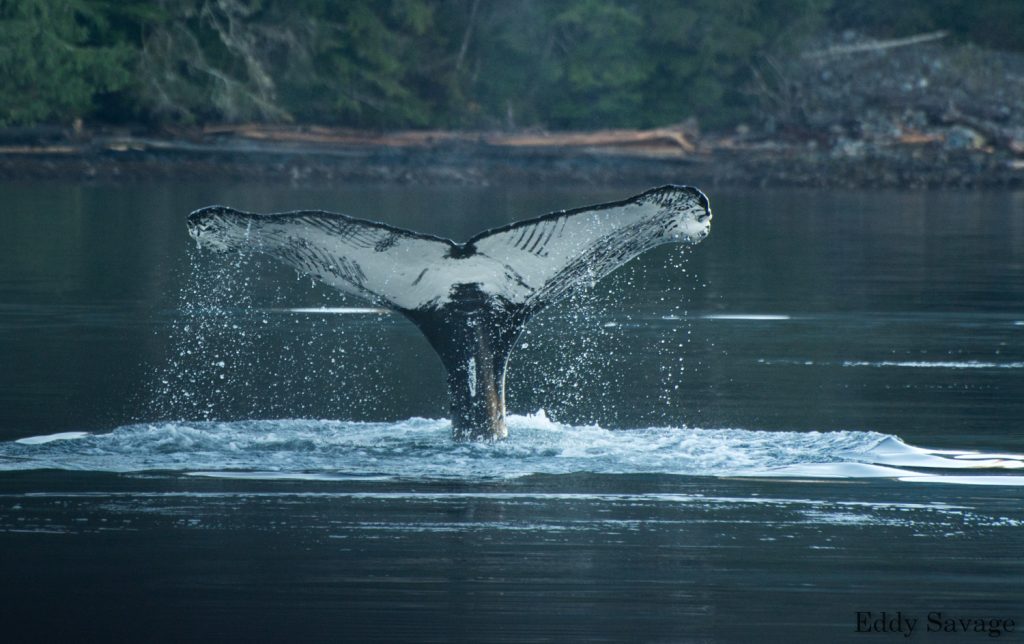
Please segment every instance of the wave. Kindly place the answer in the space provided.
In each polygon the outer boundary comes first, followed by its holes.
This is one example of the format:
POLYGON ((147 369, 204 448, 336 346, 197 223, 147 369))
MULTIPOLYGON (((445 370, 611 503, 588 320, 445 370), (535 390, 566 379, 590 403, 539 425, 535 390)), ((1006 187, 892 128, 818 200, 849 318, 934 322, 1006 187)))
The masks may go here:
POLYGON ((452 443, 450 421, 416 418, 395 422, 366 422, 303 419, 145 423, 120 427, 108 433, 69 432, 0 443, 0 471, 49 469, 112 472, 170 471, 197 476, 268 479, 481 480, 578 473, 611 474, 657 474, 718 477, 849 478, 885 478, 905 481, 1024 485, 1024 476, 1011 476, 1004 471, 1024 468, 1024 455, 926 449, 909 445, 895 436, 863 431, 791 432, 675 427, 618 430, 554 423, 543 413, 509 417, 511 439, 496 443, 452 443))
POLYGON ((1024 369, 1024 361, 1005 361, 1001 362, 973 360, 957 361, 942 360, 934 361, 915 360, 895 361, 888 360, 880 361, 846 360, 840 362, 820 361, 793 359, 762 359, 757 360, 758 364, 769 365, 824 366, 859 367, 889 368, 938 369, 951 369, 955 370, 974 369, 1024 369))
POLYGON ((792 319, 790 315, 762 314, 708 314, 700 316, 700 318, 706 320, 741 321, 786 321, 792 319))
POLYGON ((841 364, 845 367, 885 367, 918 368, 961 369, 1024 369, 1024 362, 991 362, 971 360, 969 361, 880 361, 876 362, 864 361, 846 361, 841 364))

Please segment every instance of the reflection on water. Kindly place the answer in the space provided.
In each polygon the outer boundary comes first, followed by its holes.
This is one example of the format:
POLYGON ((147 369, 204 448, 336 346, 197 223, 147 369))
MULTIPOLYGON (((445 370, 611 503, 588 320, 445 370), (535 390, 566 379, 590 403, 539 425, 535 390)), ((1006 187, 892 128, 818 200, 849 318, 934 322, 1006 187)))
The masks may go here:
POLYGON ((482 229, 555 209, 620 198, 643 189, 406 188, 351 186, 318 190, 208 183, 110 186, 11 184, 0 187, 8 246, 0 261, 0 545, 8 556, 0 599, 22 639, 133 640, 277 640, 724 640, 814 641, 850 638, 858 610, 1012 617, 1023 624, 1020 467, 1024 443, 1024 220, 1021 194, 716 191, 713 234, 695 249, 660 248, 617 272, 591 293, 548 310, 532 322, 512 357, 509 401, 515 415, 508 443, 451 445, 446 414, 442 367, 417 330, 401 318, 340 297, 269 263, 197 256, 184 230, 185 213, 214 202, 254 211, 327 208, 461 240, 482 229))
POLYGON ((966 493, 976 488, 916 486, 874 480, 871 485, 717 480, 678 477, 566 475, 529 477, 513 483, 466 485, 455 482, 291 481, 145 477, 127 479, 32 474, 4 481, 0 496, 0 543, 19 556, 7 560, 0 597, 33 636, 42 633, 80 639, 279 641, 396 640, 516 641, 547 639, 553 632, 570 641, 655 639, 673 641, 848 641, 859 610, 1017 617, 1020 609, 1020 532, 1024 524, 1019 495, 988 487, 983 497, 966 493), (58 605, 65 620, 46 620, 58 605))

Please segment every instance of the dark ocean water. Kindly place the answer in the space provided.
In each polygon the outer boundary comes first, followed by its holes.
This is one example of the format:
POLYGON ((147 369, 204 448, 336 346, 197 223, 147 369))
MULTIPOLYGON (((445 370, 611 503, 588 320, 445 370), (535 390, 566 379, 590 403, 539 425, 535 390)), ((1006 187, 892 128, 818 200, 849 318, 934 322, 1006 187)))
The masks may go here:
POLYGON ((462 240, 488 227, 556 209, 621 198, 643 189, 348 187, 317 190, 213 183, 113 186, 49 183, 0 185, 6 246, 0 262, 0 604, 6 641, 402 641, 959 641, 1020 640, 1024 621, 1024 194, 709 190, 714 216, 710 238, 693 249, 661 247, 533 321, 514 354, 509 379, 511 439, 498 444, 452 445, 440 362, 409 322, 340 296, 267 262, 199 254, 185 233, 184 216, 195 207, 221 202, 244 210, 330 209, 462 240), (857 632, 900 627, 911 634, 857 632))

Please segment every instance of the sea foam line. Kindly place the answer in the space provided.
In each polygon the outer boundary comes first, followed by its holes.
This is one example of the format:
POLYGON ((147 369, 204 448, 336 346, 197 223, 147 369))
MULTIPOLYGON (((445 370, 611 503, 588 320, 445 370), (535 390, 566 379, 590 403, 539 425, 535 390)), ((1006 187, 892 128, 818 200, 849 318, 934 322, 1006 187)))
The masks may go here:
POLYGON ((311 308, 297 308, 273 309, 276 311, 310 314, 389 314, 388 310, 382 308, 364 307, 313 307, 311 308))
POLYGON ((957 369, 1019 369, 1024 368, 1024 362, 988 362, 971 360, 969 361, 880 361, 876 362, 866 361, 844 361, 841 366, 848 367, 889 367, 912 368, 934 368, 957 369))
POLYGON ((710 320, 735 320, 758 321, 783 321, 792 319, 790 315, 762 314, 707 314, 701 316, 701 319, 710 320))
POLYGON ((883 368, 952 369, 1024 369, 1024 362, 1019 361, 999 362, 971 360, 965 361, 951 361, 947 360, 929 361, 922 360, 888 361, 847 360, 839 362, 792 359, 766 359, 762 358, 757 360, 757 364, 772 365, 820 366, 864 367, 883 368))

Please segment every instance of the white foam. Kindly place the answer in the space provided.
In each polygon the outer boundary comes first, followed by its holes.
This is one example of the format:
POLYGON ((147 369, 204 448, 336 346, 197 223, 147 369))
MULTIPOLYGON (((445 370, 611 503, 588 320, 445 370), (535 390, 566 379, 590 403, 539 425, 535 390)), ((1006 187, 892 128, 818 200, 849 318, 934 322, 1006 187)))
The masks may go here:
POLYGON ((48 435, 44 435, 29 437, 18 439, 13 442, 24 445, 37 445, 44 444, 56 441, 63 441, 80 439, 90 435, 88 432, 63 432, 48 435))
POLYGON ((793 465, 761 471, 750 471, 743 475, 752 477, 797 478, 893 478, 915 475, 913 471, 866 463, 846 462, 842 463, 808 463, 793 465))
POLYGON ((1024 369, 1024 362, 988 362, 971 360, 973 361, 879 361, 875 362, 865 361, 844 361, 841 366, 848 367, 889 367, 912 368, 934 368, 957 369, 1024 369))
POLYGON ((1024 468, 1024 455, 982 453, 952 450, 932 450, 908 445, 896 437, 890 436, 882 440, 878 445, 856 456, 861 459, 868 459, 871 463, 910 467, 949 469, 1017 469, 1024 468))
POLYGON ((701 316, 702 319, 711 320, 738 320, 761 321, 779 321, 793 319, 788 315, 758 314, 709 314, 701 316))
POLYGON ((283 311, 295 313, 316 314, 389 314, 388 309, 367 307, 315 307, 313 308, 291 308, 283 309, 283 311))
POLYGON ((999 453, 983 454, 972 452, 949 452, 955 454, 954 459, 989 459, 1012 460, 1020 462, 1024 459, 1024 455, 1016 454, 1003 454, 999 453))
MULTIPOLYGON (((510 440, 494 443, 453 443, 450 421, 418 418, 386 423, 294 419, 223 422, 172 422, 125 426, 106 434, 72 432, 0 444, 0 471, 46 469, 118 472, 171 471, 204 477, 316 480, 471 480, 508 479, 540 474, 662 474, 686 476, 805 478, 901 478, 925 475, 912 468, 926 468, 930 477, 945 471, 974 471, 982 475, 1024 468, 1024 455, 928 449, 907 445, 897 437, 860 431, 788 432, 672 427, 620 430, 564 424, 551 420, 542 409, 534 414, 509 416, 510 440)), ((1016 477, 994 476, 993 483, 1015 484, 1016 477)))
POLYGON ((295 480, 318 481, 384 481, 393 480, 394 477, 386 476, 355 476, 324 473, 267 471, 196 471, 185 473, 189 476, 211 478, 248 480, 295 480))
POLYGON ((899 477, 899 481, 918 483, 936 483, 945 484, 968 485, 1005 486, 1017 487, 1024 486, 1024 476, 977 475, 973 476, 929 475, 921 475, 916 474, 899 477))
MULTIPOLYGON (((508 425, 512 428, 524 428, 531 427, 548 430, 557 430, 565 426, 555 422, 550 419, 545 409, 542 408, 532 414, 520 415, 510 415, 508 418, 508 425)), ((589 426, 589 428, 596 428, 596 426, 589 426)))

